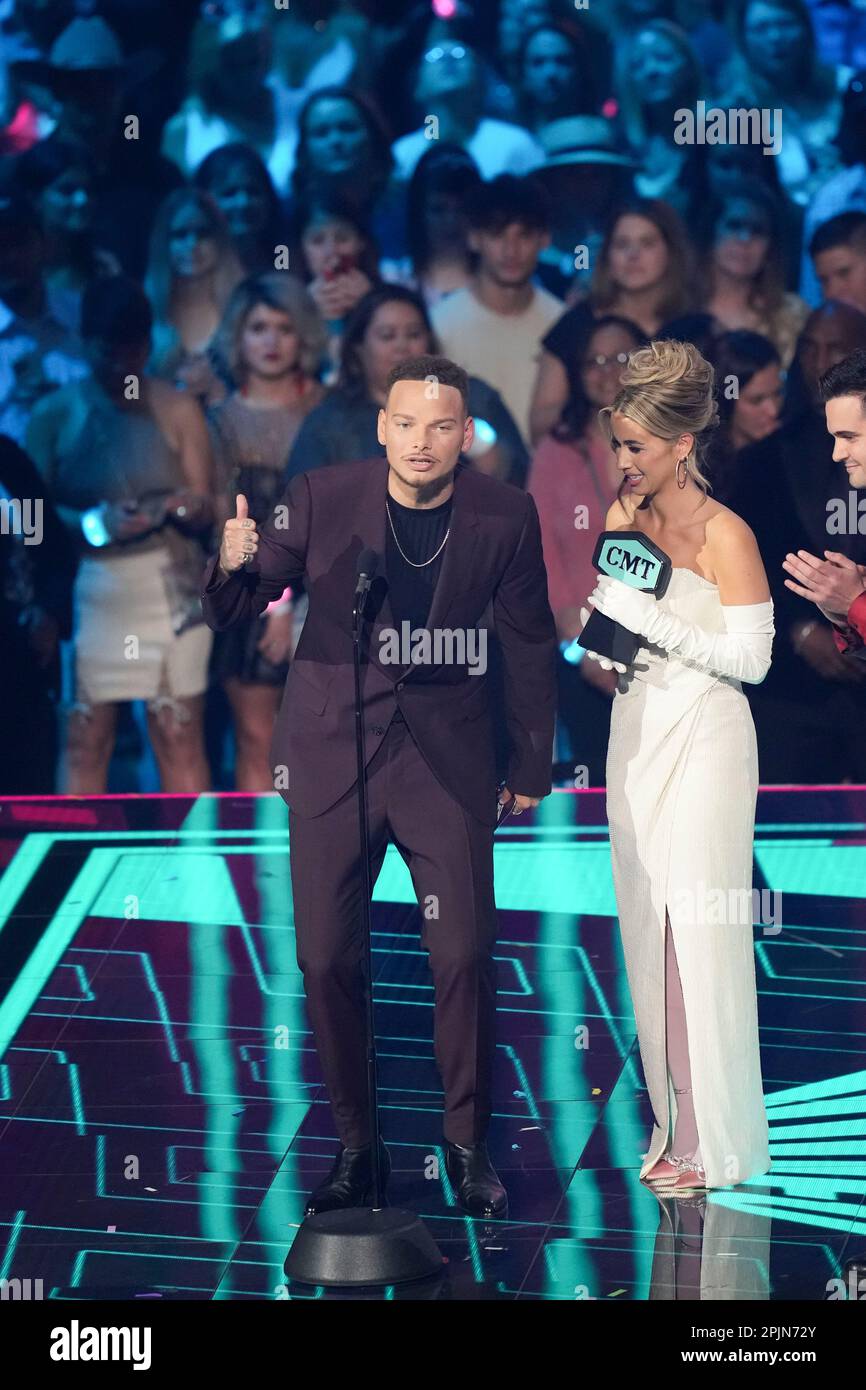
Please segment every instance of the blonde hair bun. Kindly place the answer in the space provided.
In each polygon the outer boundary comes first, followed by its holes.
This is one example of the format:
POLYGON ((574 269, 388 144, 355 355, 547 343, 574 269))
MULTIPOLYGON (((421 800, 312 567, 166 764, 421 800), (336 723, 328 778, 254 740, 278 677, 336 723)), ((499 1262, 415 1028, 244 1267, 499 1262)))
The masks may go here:
POLYGON ((599 413, 609 421, 611 413, 620 413, 634 420, 650 433, 666 440, 674 440, 685 433, 695 435, 695 446, 688 458, 689 469, 697 482, 706 489, 710 485, 698 467, 706 442, 704 436, 720 423, 715 391, 715 370, 692 343, 669 339, 655 340, 631 353, 620 377, 620 388, 611 407, 599 413))

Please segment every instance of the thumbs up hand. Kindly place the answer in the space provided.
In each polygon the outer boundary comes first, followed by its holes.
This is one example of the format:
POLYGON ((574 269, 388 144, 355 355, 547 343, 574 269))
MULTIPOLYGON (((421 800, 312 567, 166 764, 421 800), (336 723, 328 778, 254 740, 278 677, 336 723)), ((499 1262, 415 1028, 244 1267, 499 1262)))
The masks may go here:
POLYGON ((247 499, 243 494, 238 494, 236 500, 236 516, 227 520, 224 527, 219 556, 219 566, 227 575, 236 572, 255 557, 258 547, 258 535, 255 521, 249 515, 247 499))

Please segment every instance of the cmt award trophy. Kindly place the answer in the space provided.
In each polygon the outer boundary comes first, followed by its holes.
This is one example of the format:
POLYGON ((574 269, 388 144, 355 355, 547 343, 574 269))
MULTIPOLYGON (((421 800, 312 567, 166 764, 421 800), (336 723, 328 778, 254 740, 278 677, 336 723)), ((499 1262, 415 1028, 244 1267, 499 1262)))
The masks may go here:
MULTIPOLYGON (((653 542, 639 533, 622 531, 605 531, 599 536, 593 556, 593 564, 600 573, 619 579, 633 588, 652 593, 658 599, 666 592, 672 571, 671 559, 653 542)), ((639 636, 594 609, 576 641, 581 647, 627 666, 633 662, 639 645, 639 636)))

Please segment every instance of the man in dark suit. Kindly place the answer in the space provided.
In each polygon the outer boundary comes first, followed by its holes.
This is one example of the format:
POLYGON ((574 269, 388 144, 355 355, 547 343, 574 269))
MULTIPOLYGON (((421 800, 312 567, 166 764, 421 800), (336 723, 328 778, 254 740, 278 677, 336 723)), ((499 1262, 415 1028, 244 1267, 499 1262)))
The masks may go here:
POLYGON ((290 850, 297 947, 317 1049, 341 1143, 331 1174, 309 1198, 308 1212, 358 1204, 367 1198, 372 1166, 367 1104, 354 713, 352 610, 359 555, 369 547, 381 558, 368 606, 368 638, 362 685, 367 763, 372 883, 378 875, 389 839, 396 844, 410 871, 423 916, 422 943, 429 955, 435 985, 434 1048, 445 1092, 446 1167, 459 1200, 474 1215, 501 1216, 508 1200, 486 1152, 495 1036, 493 837, 496 821, 496 770, 485 658, 488 626, 494 630, 501 654, 510 754, 503 797, 519 814, 551 791, 556 642, 535 505, 526 493, 472 470, 459 457, 473 442, 466 373, 446 358, 425 355, 393 369, 378 430, 387 458, 340 464, 296 476, 259 536, 242 497, 204 576, 203 605, 208 624, 218 630, 251 618, 303 576, 310 607, 277 717, 271 750, 276 783, 289 805, 290 850))
POLYGON ((843 658, 835 643, 833 627, 785 582, 785 560, 789 553, 821 554, 828 543, 855 564, 866 562, 866 537, 853 531, 832 532, 829 525, 828 500, 848 497, 849 479, 840 457, 834 455, 819 389, 820 377, 866 342, 866 317, 850 306, 831 302, 812 313, 803 328, 788 383, 790 418, 770 436, 742 451, 738 459, 738 480, 726 502, 750 525, 758 540, 774 600, 776 632, 772 664, 765 683, 749 688, 749 699, 756 726, 762 783, 863 781, 866 776, 866 730, 862 718, 866 665, 843 658))
MULTIPOLYGON (((792 577, 785 580, 785 586, 803 598, 812 601, 833 625, 833 638, 839 652, 862 663, 866 660, 866 565, 857 562, 844 553, 824 548, 824 560, 805 550, 787 554, 783 567, 792 577)), ((866 348, 861 348, 829 369, 820 381, 821 396, 825 404, 827 430, 835 441, 833 458, 845 467, 850 489, 866 489, 866 348)), ((843 496, 837 501, 848 524, 854 523, 858 533, 866 532, 866 516, 858 503, 852 516, 843 496)))

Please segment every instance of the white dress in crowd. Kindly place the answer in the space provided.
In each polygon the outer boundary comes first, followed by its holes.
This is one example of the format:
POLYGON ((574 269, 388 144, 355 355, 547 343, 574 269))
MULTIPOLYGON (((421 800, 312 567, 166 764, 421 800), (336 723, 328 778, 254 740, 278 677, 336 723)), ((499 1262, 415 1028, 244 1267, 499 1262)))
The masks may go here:
MULTIPOLYGON (((665 908, 669 913, 686 1014, 693 1103, 708 1187, 730 1186, 769 1171, 770 1161, 759 1052, 756 983, 751 906, 753 839, 758 778, 757 744, 750 708, 739 680, 716 675, 654 646, 641 645, 634 662, 619 679, 613 704, 607 767, 607 803, 614 881, 627 974, 636 1018, 641 1057, 655 1119, 650 1145, 640 1173, 642 1178, 671 1146, 677 1101, 667 1069, 665 989, 665 908)), ((674 567, 666 594, 657 603, 680 618, 711 633, 724 633, 726 626, 717 586, 690 569, 674 567)))

